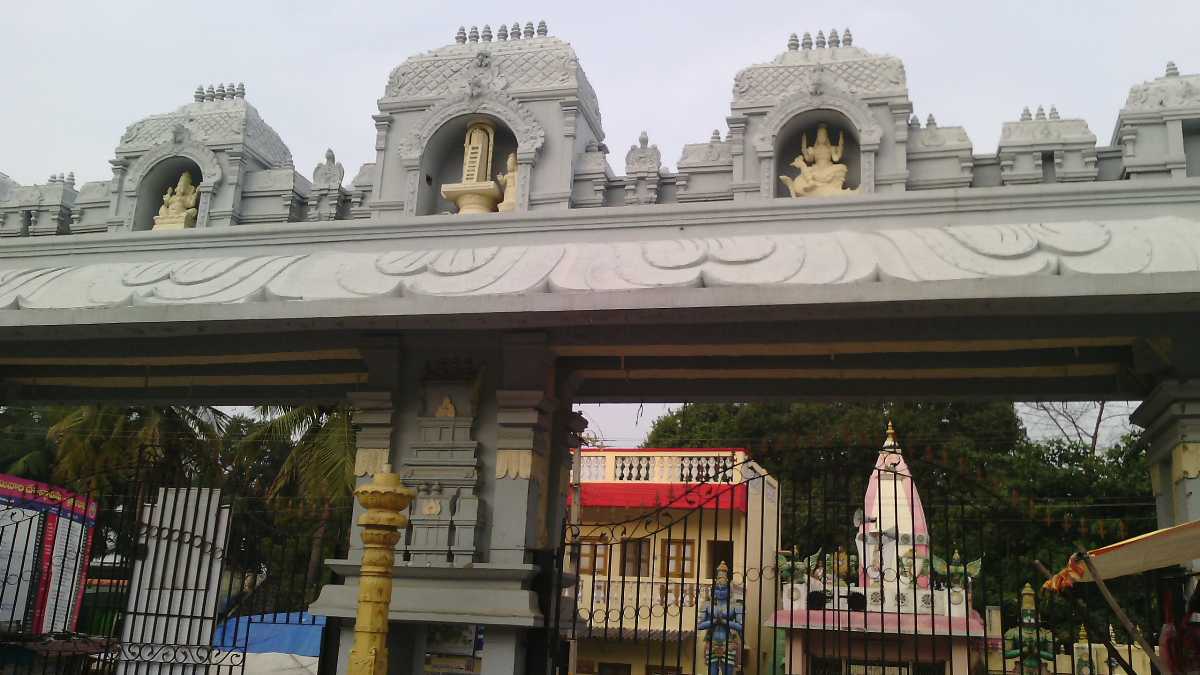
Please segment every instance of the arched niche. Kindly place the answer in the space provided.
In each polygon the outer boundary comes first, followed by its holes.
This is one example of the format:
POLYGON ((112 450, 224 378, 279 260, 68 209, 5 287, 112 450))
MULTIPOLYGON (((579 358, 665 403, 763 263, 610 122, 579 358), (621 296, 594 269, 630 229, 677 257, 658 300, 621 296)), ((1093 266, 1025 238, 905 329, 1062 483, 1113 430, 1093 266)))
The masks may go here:
MULTIPOLYGON (((470 124, 484 120, 494 126, 495 131, 491 170, 487 176, 494 181, 496 174, 506 172, 507 157, 518 152, 518 140, 513 131, 499 118, 484 114, 468 114, 452 118, 440 126, 428 139, 421 154, 417 184, 415 215, 425 215, 456 212, 455 204, 441 196, 441 187, 446 184, 459 183, 462 179, 465 133, 470 124)), ((528 180, 528 171, 522 171, 522 180, 528 180)))
MULTIPOLYGON (((820 117, 840 118, 839 127, 847 132, 847 145, 853 139, 857 147, 857 186, 862 193, 870 193, 875 191, 875 160, 884 132, 865 104, 831 85, 824 85, 818 94, 809 89, 798 91, 779 103, 764 119, 754 145, 758 159, 761 184, 760 193, 762 197, 772 197, 787 192, 776 189, 783 184, 778 177, 777 166, 786 166, 791 170, 783 173, 793 176, 796 170, 788 165, 794 158, 794 154, 781 162, 775 160, 794 127, 802 127, 811 120, 814 131, 820 117)), ((837 143, 835 133, 830 142, 837 143)))
POLYGON ((828 129, 830 143, 836 146, 840 137, 844 137, 844 151, 840 163, 848 167, 844 188, 859 188, 862 183, 862 151, 858 138, 857 130, 849 119, 838 111, 827 109, 815 109, 799 113, 785 123, 775 137, 774 155, 775 197, 791 197, 788 188, 778 177, 782 175, 793 177, 799 174, 799 170, 791 164, 801 153, 804 140, 811 146, 815 141, 819 125, 825 124, 828 129))
MULTIPOLYGON (((154 219, 162 205, 162 199, 168 188, 175 186, 184 172, 190 172, 193 185, 199 187, 207 177, 194 159, 180 155, 174 155, 161 160, 148 169, 141 177, 136 186, 136 198, 133 216, 133 230, 148 230, 153 228, 154 219)), ((198 219, 197 226, 201 225, 198 219)))

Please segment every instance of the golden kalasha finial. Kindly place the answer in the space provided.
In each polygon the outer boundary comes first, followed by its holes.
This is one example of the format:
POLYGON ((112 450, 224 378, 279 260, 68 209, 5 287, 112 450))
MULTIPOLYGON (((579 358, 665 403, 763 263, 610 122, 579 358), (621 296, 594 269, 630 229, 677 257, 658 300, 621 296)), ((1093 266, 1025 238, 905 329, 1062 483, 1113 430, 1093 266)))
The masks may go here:
POLYGON ((899 445, 897 440, 896 433, 892 420, 889 417, 887 425, 885 441, 883 445, 883 449, 895 452, 899 452, 899 445))
POLYGON ((1080 642, 1086 643, 1090 640, 1085 625, 1081 624, 1079 629, 1078 638, 1080 642))

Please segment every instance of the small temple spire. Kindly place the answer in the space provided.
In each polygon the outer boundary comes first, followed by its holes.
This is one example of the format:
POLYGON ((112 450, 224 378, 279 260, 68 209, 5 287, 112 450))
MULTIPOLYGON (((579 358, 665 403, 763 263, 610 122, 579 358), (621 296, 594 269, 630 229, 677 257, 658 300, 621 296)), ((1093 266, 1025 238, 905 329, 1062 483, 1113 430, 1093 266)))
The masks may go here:
POLYGON ((526 39, 530 39, 534 37, 535 31, 534 26, 532 22, 526 22, 524 29, 523 36, 526 39))
POLYGON ((811 36, 809 32, 804 32, 801 42, 801 47, 806 50, 813 49, 813 41, 811 36))
POLYGON ((505 23, 501 23, 497 31, 497 37, 498 41, 507 41, 508 37, 508 29, 505 23))
POLYGON ((1036 112, 1035 117, 1036 120, 1046 120, 1046 115, 1043 106, 1039 105, 1036 112))
POLYGON ((485 24, 481 34, 481 38, 483 42, 491 42, 493 37, 491 28, 489 24, 485 24))
POLYGON ((787 49, 790 51, 795 51, 799 49, 799 41, 798 37, 796 33, 790 33, 787 43, 787 49))
POLYGON ((477 26, 472 26, 468 34, 468 41, 471 43, 475 43, 479 42, 479 32, 477 26))
POLYGON ((909 122, 909 127, 920 128, 920 122, 918 117, 915 113, 910 116, 909 122))
POLYGON ((889 418, 886 431, 886 437, 882 449, 884 451, 899 453, 900 449, 896 436, 896 432, 892 420, 889 418))
POLYGON ((1051 105, 1049 113, 1049 120, 1059 120, 1060 118, 1059 112, 1057 110, 1056 106, 1051 105))
POLYGON ((844 29, 842 36, 842 45, 845 47, 851 47, 853 42, 851 30, 848 27, 844 29))
POLYGON ((246 90, 245 86, 243 82, 238 82, 236 90, 236 98, 244 99, 246 94, 246 90))
POLYGON ((823 31, 819 30, 817 34, 815 44, 817 48, 826 48, 826 39, 823 31))
POLYGON ((1168 61, 1166 65, 1165 76, 1168 77, 1178 77, 1180 73, 1178 68, 1174 61, 1168 61))
POLYGON ((710 143, 716 143, 721 142, 721 137, 718 129, 713 129, 710 139, 710 143))
POLYGON ((1029 121, 1033 119, 1029 107, 1025 105, 1020 116, 1020 121, 1029 121))
POLYGON ((467 39, 465 28, 466 27, 460 26, 455 36, 455 42, 459 44, 464 44, 467 39))
POLYGON ((926 128, 936 128, 937 124, 935 118, 933 114, 928 114, 926 122, 926 128))
POLYGON ((546 21, 540 20, 537 26, 536 33, 537 37, 544 37, 548 35, 548 29, 546 21))
POLYGON ((202 85, 198 85, 195 90, 193 96, 195 102, 202 102, 204 99, 204 89, 202 85))
POLYGON ((837 29, 831 29, 829 33, 828 39, 828 43, 830 48, 839 48, 841 45, 840 38, 837 29))
POLYGON ((513 22, 509 32, 510 39, 515 40, 521 39, 521 27, 519 22, 513 22))

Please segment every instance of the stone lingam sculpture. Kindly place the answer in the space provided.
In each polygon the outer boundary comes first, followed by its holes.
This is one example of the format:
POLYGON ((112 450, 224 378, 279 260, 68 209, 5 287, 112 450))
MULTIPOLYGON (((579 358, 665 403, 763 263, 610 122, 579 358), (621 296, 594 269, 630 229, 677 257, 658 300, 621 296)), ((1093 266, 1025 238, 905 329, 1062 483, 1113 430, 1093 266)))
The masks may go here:
POLYGON ((462 178, 460 183, 442 185, 441 193, 444 198, 454 202, 458 208, 458 214, 473 214, 494 212, 502 193, 496 182, 489 179, 492 164, 495 134, 494 126, 486 121, 478 121, 469 125, 465 134, 462 178))
POLYGON ((157 216, 153 220, 153 229, 158 230, 191 228, 195 226, 197 215, 197 205, 199 194, 192 182, 192 175, 188 172, 184 172, 180 177, 175 187, 168 187, 162 199, 162 205, 157 216))
POLYGON ((802 135, 801 152, 790 164, 800 170, 800 174, 794 178, 786 175, 779 176, 780 180, 787 186, 792 197, 813 196, 831 196, 858 193, 858 188, 844 188, 848 167, 840 163, 844 153, 845 144, 844 133, 840 133, 838 143, 835 147, 830 143, 828 126, 822 122, 818 127, 814 145, 808 146, 807 134, 802 135))

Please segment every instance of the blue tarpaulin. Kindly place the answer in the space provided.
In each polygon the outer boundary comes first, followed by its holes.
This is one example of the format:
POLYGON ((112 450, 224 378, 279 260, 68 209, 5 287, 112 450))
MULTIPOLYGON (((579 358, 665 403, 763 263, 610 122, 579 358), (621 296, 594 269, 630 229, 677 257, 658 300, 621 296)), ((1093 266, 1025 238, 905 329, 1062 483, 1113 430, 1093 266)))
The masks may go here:
POLYGON ((219 625, 214 632, 213 645, 217 649, 250 653, 281 653, 315 657, 320 656, 323 628, 326 621, 325 616, 316 616, 303 612, 291 612, 245 616, 232 618, 219 625))

